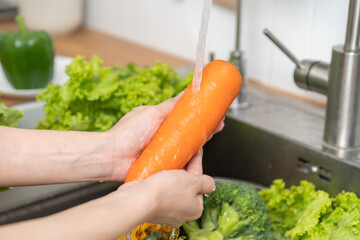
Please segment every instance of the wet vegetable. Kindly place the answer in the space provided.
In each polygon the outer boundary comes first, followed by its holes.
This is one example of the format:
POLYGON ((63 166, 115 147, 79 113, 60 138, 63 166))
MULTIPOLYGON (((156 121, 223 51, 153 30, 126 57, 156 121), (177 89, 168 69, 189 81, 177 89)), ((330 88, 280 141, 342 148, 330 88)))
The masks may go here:
POLYGON ((260 194, 264 200, 266 208, 270 218, 272 229, 278 239, 305 240, 331 240, 344 239, 353 240, 360 239, 360 200, 354 193, 348 192, 341 192, 335 198, 331 198, 327 193, 321 190, 316 190, 312 183, 305 181, 301 181, 299 185, 286 188, 283 180, 275 180, 271 187, 260 191, 260 194))
POLYGON ((189 240, 269 240, 273 239, 271 231, 269 218, 266 212, 264 203, 256 189, 244 183, 238 182, 232 183, 217 183, 216 190, 212 193, 204 197, 204 211, 200 220, 186 222, 183 226, 189 240))
POLYGON ((203 71, 201 85, 199 90, 193 88, 193 84, 190 84, 172 110, 163 122, 150 142, 145 148, 141 154, 128 171, 125 182, 143 179, 162 170, 182 169, 190 159, 206 142, 215 129, 224 117, 229 107, 239 92, 241 87, 242 81, 241 75, 234 65, 228 62, 220 60, 215 60, 207 65, 203 71))

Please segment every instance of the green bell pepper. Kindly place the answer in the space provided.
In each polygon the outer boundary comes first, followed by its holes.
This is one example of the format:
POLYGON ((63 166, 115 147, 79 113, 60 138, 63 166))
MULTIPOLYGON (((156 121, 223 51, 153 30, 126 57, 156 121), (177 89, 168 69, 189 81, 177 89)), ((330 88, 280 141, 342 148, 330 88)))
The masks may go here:
POLYGON ((19 32, 15 32, 5 31, 0 33, 0 59, 5 76, 14 88, 19 89, 32 89, 43 88, 52 80, 54 71, 54 50, 51 36, 46 31, 27 31, 24 19, 20 14, 15 18, 19 28, 19 32))

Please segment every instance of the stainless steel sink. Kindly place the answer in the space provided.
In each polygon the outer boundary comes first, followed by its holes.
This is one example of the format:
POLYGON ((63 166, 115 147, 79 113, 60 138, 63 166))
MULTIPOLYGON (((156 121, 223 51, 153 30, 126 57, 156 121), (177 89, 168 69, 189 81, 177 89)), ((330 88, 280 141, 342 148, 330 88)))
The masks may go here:
POLYGON ((248 98, 251 106, 244 109, 232 109, 228 111, 224 130, 218 134, 205 146, 204 157, 204 168, 207 173, 213 176, 227 177, 241 179, 269 186, 274 179, 281 178, 289 185, 297 184, 303 179, 313 182, 317 188, 325 190, 334 195, 343 190, 352 191, 360 195, 360 155, 358 150, 339 150, 327 148, 323 141, 323 136, 325 109, 324 109, 260 89, 253 87, 248 87, 248 98))
MULTIPOLYGON (((248 99, 251 107, 243 109, 230 109, 226 115, 224 131, 215 135, 204 147, 204 173, 217 177, 231 178, 251 182, 265 186, 269 186, 274 179, 281 178, 289 185, 297 184, 304 179, 310 181, 315 184, 317 188, 327 190, 332 196, 342 190, 353 191, 360 195, 360 177, 359 162, 360 155, 351 151, 351 158, 342 158, 344 152, 340 153, 325 149, 322 140, 325 110, 308 104, 260 89, 249 86, 248 91, 248 99)), ((116 189, 121 183, 75 183, 28 187, 18 187, 6 192, 0 193, 0 224, 8 223, 47 215, 104 195, 116 189)), ((37 121, 43 117, 42 103, 29 103, 16 106, 25 112, 25 117, 19 122, 19 127, 26 128, 32 128, 37 125, 37 121)))

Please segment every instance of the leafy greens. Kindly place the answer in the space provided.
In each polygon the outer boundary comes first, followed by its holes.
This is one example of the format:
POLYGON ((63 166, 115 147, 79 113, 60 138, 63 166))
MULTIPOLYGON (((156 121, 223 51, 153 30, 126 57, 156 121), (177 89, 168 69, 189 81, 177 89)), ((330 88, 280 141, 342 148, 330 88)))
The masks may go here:
POLYGON ((315 189, 314 185, 306 181, 301 181, 299 186, 293 186, 288 189, 285 188, 285 183, 281 180, 275 180, 270 188, 264 189, 259 192, 265 203, 266 210, 270 218, 272 229, 277 239, 306 240, 360 239, 360 200, 354 193, 346 192, 342 192, 332 199, 326 192, 315 189))
MULTIPOLYGON (((8 107, 2 102, 0 100, 0 125, 3 126, 13 127, 17 127, 18 121, 23 115, 23 112, 14 108, 8 107)), ((1 97, 1 93, 0 91, 0 95, 1 97)))
POLYGON ((119 119, 136 106, 145 105, 154 105, 159 103, 178 94, 191 82, 192 78, 191 74, 182 79, 175 70, 167 64, 159 62, 150 67, 140 68, 131 62, 125 67, 114 66, 110 67, 102 67, 103 61, 95 55, 90 61, 86 61, 83 56, 76 56, 72 62, 65 70, 70 79, 62 86, 52 84, 47 87, 38 95, 37 100, 46 102, 44 108, 46 113, 44 118, 38 125, 38 129, 70 130, 91 131, 104 131, 110 129, 119 119))

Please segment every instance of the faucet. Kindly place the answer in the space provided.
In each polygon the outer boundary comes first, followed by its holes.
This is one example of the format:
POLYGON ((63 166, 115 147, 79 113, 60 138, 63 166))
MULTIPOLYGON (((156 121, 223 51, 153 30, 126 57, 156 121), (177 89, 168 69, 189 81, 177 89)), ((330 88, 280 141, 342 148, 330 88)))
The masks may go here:
POLYGON ((330 64, 319 61, 309 60, 304 60, 300 61, 266 28, 263 33, 271 40, 295 63, 294 78, 295 82, 300 88, 316 92, 327 96, 327 100, 325 124, 323 139, 323 147, 338 150, 352 150, 360 149, 360 0, 350 0, 349 7, 345 44, 334 46, 332 50, 332 56, 330 64))
POLYGON ((241 22, 241 9, 242 9, 241 5, 241 0, 237 0, 236 3, 236 31, 235 46, 235 50, 231 52, 230 61, 230 62, 234 64, 241 74, 242 76, 242 87, 240 92, 236 98, 233 102, 231 106, 231 108, 246 108, 250 105, 249 104, 247 100, 247 96, 246 87, 247 83, 246 78, 245 63, 244 56, 244 52, 240 50, 240 46, 241 22))

